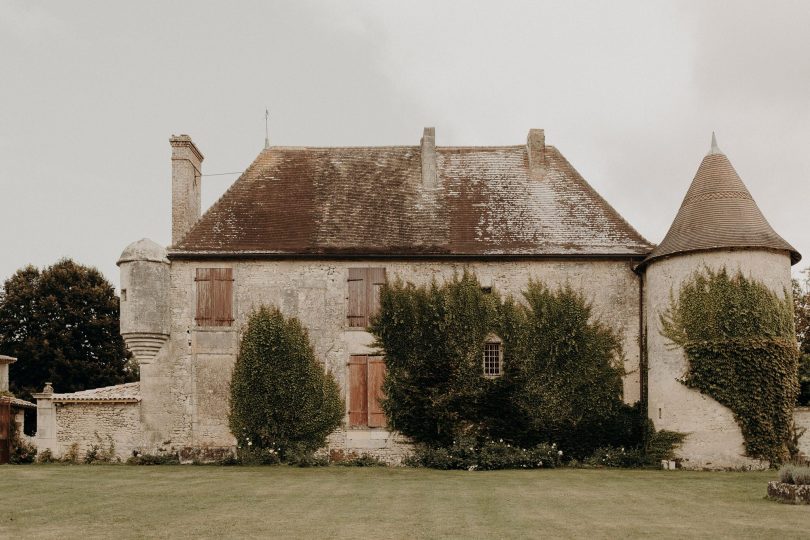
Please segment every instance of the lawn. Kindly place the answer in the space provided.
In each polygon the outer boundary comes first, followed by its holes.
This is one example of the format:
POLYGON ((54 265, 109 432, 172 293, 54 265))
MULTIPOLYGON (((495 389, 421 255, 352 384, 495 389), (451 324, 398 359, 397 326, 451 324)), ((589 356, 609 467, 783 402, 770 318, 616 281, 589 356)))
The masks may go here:
POLYGON ((193 466, 38 466, 0 466, 0 499, 4 502, 0 520, 0 538, 110 538, 173 537, 428 538, 454 537, 477 538, 542 537, 751 537, 808 538, 810 523, 810 507, 788 506, 764 500, 767 481, 776 477, 774 472, 742 473, 557 469, 547 470, 476 472, 334 467, 318 469, 193 466))

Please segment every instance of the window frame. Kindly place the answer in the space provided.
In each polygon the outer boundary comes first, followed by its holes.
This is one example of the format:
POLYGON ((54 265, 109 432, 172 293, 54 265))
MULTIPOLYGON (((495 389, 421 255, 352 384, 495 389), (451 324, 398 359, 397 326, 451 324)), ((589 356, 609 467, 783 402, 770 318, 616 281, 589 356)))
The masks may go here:
POLYGON ((482 356, 482 377, 490 379, 495 379, 503 376, 504 371, 503 368, 503 340, 495 334, 490 334, 485 338, 482 356), (488 356, 488 347, 492 345, 497 346, 497 373, 488 373, 488 360, 491 360, 491 356, 488 356))

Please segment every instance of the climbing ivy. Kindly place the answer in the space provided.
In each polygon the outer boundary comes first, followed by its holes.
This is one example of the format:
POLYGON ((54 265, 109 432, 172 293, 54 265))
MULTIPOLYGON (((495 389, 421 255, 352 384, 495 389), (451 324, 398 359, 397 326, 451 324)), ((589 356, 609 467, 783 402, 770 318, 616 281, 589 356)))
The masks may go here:
POLYGON ((493 440, 530 449, 541 443, 558 444, 570 456, 581 459, 602 445, 638 447, 647 433, 647 420, 640 406, 631 407, 622 402, 622 354, 618 334, 592 316, 591 307, 582 294, 568 286, 552 290, 536 280, 529 283, 520 302, 494 291, 484 292, 474 274, 466 272, 444 283, 419 287, 399 280, 385 286, 381 294, 381 310, 370 326, 379 348, 385 351, 387 369, 382 406, 388 418, 389 426, 430 447, 452 448, 464 440, 474 440, 476 449, 493 440), (494 334, 502 341, 503 374, 496 378, 485 378, 482 371, 482 354, 487 337, 494 334))
POLYGON ((688 360, 688 370, 682 382, 713 398, 731 410, 742 431, 747 455, 777 464, 788 459, 793 426, 793 410, 798 389, 797 376, 798 353, 794 329, 792 300, 786 291, 782 298, 759 282, 745 277, 741 274, 729 275, 725 269, 716 272, 706 268, 684 282, 677 297, 672 297, 669 309, 661 316, 664 336, 683 348, 688 360))

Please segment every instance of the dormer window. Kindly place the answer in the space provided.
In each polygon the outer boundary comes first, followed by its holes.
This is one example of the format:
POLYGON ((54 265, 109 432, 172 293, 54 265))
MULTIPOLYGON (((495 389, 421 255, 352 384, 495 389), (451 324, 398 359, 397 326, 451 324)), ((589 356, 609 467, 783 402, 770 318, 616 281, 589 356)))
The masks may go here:
POLYGON ((502 340, 496 336, 489 335, 484 345, 483 360, 483 375, 489 378, 493 378, 501 376, 503 372, 502 362, 503 358, 502 340))

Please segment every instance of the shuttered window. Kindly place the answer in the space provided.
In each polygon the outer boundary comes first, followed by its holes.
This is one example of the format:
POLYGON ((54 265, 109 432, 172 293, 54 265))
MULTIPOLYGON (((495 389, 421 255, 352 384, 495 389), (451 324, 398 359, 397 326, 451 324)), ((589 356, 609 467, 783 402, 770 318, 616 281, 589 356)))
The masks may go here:
POLYGON ((386 275, 385 268, 349 268, 348 279, 348 310, 347 314, 349 327, 364 328, 368 326, 370 317, 379 311, 380 290, 386 281, 386 275))
POLYGON ((385 375, 385 364, 382 356, 352 355, 349 362, 349 423, 351 427, 382 427, 386 425, 385 416, 380 404, 383 395, 382 386, 385 375))
POLYGON ((233 322, 233 268, 197 268, 195 277, 196 287, 196 310, 195 321, 198 326, 230 326, 233 322))

